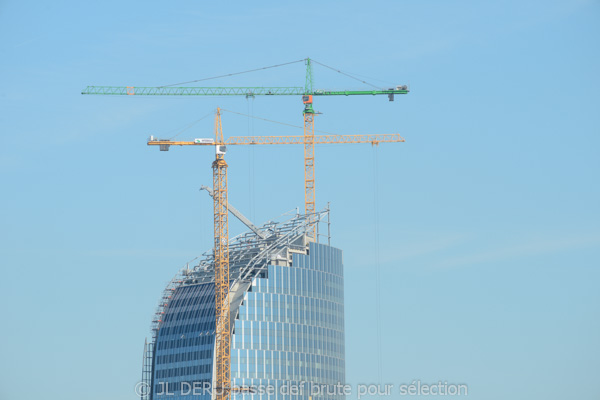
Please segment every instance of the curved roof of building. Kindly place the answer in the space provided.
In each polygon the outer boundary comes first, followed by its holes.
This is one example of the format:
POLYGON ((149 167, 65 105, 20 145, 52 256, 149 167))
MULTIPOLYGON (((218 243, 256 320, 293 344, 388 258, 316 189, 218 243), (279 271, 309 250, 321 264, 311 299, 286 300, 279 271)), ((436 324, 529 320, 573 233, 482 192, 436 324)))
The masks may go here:
MULTIPOLYGON (((281 216, 282 221, 269 221, 260 227, 266 237, 262 238, 254 232, 248 231, 229 239, 230 278, 233 295, 237 297, 251 283, 252 279, 266 269, 271 262, 287 262, 290 258, 290 252, 300 252, 305 253, 309 242, 314 240, 312 234, 319 222, 328 216, 329 208, 314 214, 303 215, 286 213, 281 216)), ((152 322, 152 336, 154 340, 162 322, 163 315, 176 289, 180 286, 185 285, 214 282, 214 255, 212 249, 194 260, 200 260, 193 268, 185 267, 179 271, 166 287, 161 298, 152 322)), ((232 303, 238 303, 232 299, 232 303)))

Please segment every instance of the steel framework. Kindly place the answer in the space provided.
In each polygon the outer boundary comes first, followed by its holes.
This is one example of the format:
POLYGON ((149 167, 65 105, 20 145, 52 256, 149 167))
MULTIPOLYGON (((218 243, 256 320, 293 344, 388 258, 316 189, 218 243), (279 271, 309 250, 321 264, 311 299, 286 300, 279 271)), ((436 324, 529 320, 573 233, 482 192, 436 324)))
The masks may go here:
MULTIPOLYGON (((369 143, 375 145, 382 143, 390 143, 405 142, 404 138, 398 134, 357 134, 353 135, 313 135, 312 140, 313 144, 352 144, 369 143)), ((302 136, 231 136, 226 139, 220 144, 228 146, 241 145, 271 145, 294 144, 300 145, 305 143, 306 138, 303 134, 302 136)), ((213 146, 217 143, 212 142, 190 141, 179 141, 163 140, 156 138, 152 138, 146 143, 149 145, 186 146, 213 146)))
POLYGON ((311 58, 305 58, 306 70, 305 87, 193 87, 171 86, 147 87, 123 86, 87 86, 81 93, 85 95, 116 95, 171 96, 242 96, 251 97, 261 95, 291 95, 302 96, 304 106, 304 149, 305 159, 304 163, 305 177, 304 187, 305 193, 305 209, 307 213, 315 210, 316 193, 315 184, 315 164, 314 143, 310 141, 314 134, 314 118, 315 112, 312 105, 312 96, 344 96, 367 95, 387 95, 389 100, 393 102, 395 94, 406 94, 410 91, 405 84, 390 88, 363 90, 335 90, 313 89, 313 73, 312 62, 311 58))
MULTIPOLYGON (((237 282, 250 282, 255 277, 266 271, 268 266, 273 260, 281 258, 287 251, 306 252, 307 246, 304 239, 321 222, 329 223, 329 207, 310 216, 293 213, 285 213, 283 221, 270 221, 262 225, 259 229, 263 232, 269 233, 266 237, 257 235, 252 231, 247 231, 228 240, 230 268, 230 286, 228 290, 237 282)), ((140 393, 141 400, 150 400, 153 387, 151 362, 165 313, 177 289, 184 285, 204 283, 215 283, 216 277, 216 259, 214 250, 210 250, 192 260, 173 277, 166 286, 160 299, 151 324, 151 340, 145 344, 143 373, 142 375, 143 389, 140 393), (189 265, 197 260, 196 264, 190 270, 189 265)), ((325 235, 328 243, 330 239, 329 235, 325 235)), ((218 356, 215 352, 215 361, 218 356)))
MULTIPOLYGON (((318 234, 315 230, 314 218, 316 218, 315 155, 314 145, 321 143, 361 143, 404 142, 403 138, 380 135, 330 135, 314 137, 314 122, 315 112, 312 105, 313 96, 386 95, 392 102, 395 94, 408 94, 407 86, 398 86, 394 88, 370 90, 313 90, 312 61, 307 57, 305 87, 190 87, 172 86, 150 87, 118 86, 87 86, 81 94, 107 95, 182 96, 245 96, 250 97, 258 95, 301 95, 304 105, 304 134, 301 138, 288 136, 266 138, 252 137, 228 139, 232 143, 226 143, 223 139, 219 109, 215 121, 215 142, 206 144, 215 146, 217 159, 213 162, 214 214, 214 274, 216 295, 215 299, 217 331, 217 367, 216 386, 221 390, 217 395, 217 400, 225 400, 229 399, 230 381, 230 359, 229 292, 229 248, 227 216, 227 164, 224 158, 224 145, 232 144, 304 144, 304 167, 305 215, 308 220, 308 231, 313 240, 318 240, 318 234)), ((205 143, 175 142, 160 140, 149 140, 148 145, 159 145, 161 150, 168 150, 171 145, 201 145, 205 143)), ((260 254, 262 249, 256 249, 260 254)))
POLYGON ((404 87, 392 89, 372 90, 318 90, 307 92, 303 87, 173 87, 169 86, 157 87, 117 86, 88 86, 80 93, 86 95, 133 95, 156 96, 195 96, 199 95, 212 96, 227 96, 292 95, 299 96, 309 94, 315 96, 338 96, 361 95, 375 95, 408 94, 408 88, 404 87))
MULTIPOLYGON (((224 158, 224 153, 219 146, 216 146, 216 158, 212 165, 213 173, 213 183, 214 193, 213 197, 214 211, 214 248, 215 282, 216 349, 216 399, 228 399, 230 388, 230 350, 231 336, 229 314, 230 307, 229 302, 229 245, 228 222, 228 207, 227 164, 224 158)), ((223 138, 220 109, 217 109, 215 121, 215 140, 219 143, 223 143, 223 138)))

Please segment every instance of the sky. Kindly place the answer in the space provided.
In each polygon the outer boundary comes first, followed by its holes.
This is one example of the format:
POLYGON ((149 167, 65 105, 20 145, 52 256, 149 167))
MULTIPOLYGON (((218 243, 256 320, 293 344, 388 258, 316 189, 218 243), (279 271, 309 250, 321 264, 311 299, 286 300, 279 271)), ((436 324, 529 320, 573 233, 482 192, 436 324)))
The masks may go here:
MULTIPOLYGON (((0 334, 0 399, 133 400, 141 374, 143 344, 162 288, 183 265, 212 247, 212 202, 198 187, 211 184, 212 150, 186 147, 160 152, 145 145, 149 135, 187 139, 212 136, 215 108, 300 126, 303 106, 300 98, 81 96, 87 85, 161 86, 311 58, 380 87, 408 84, 411 92, 389 102, 385 96, 315 98, 316 129, 339 134, 400 133, 407 142, 379 145, 319 145, 316 149, 317 209, 331 204, 332 245, 344 250, 347 382, 353 385, 383 382, 398 385, 414 382, 468 384, 469 399, 598 399, 600 364, 600 156, 600 99, 600 2, 592 0, 556 1, 416 1, 230 2, 23 2, 0 0, 0 254, 0 299, 4 305, 0 334), (377 340, 377 300, 380 296, 381 340, 377 340), (377 270, 383 278, 377 291, 377 270)), ((302 147, 240 146, 228 150, 230 203, 259 224, 303 205, 302 147)), ((300 63, 199 83, 216 86, 304 86, 305 66, 300 63)), ((300 129, 224 111, 223 135, 299 135, 300 129)), ((369 89, 362 83, 315 64, 315 89, 369 89)), ((230 234, 240 234, 245 228, 232 219, 230 234)))

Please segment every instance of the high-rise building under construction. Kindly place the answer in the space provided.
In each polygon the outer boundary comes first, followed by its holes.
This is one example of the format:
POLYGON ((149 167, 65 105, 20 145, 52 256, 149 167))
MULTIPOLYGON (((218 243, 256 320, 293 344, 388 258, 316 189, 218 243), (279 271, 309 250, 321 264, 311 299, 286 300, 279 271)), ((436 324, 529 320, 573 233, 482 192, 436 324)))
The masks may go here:
MULTIPOLYGON (((329 221, 329 209, 308 216, 293 214, 278 222, 269 222, 230 240, 229 250, 230 270, 230 317, 232 334, 231 353, 231 386, 250 389, 231 397, 247 400, 254 399, 326 399, 339 400, 343 397, 326 389, 345 382, 344 296, 342 251, 329 245, 329 234, 319 235, 318 225, 329 221), (315 237, 327 238, 321 244, 315 237)), ((209 252, 202 256, 198 265, 182 270, 165 289, 152 325, 153 335, 145 350, 143 380, 147 388, 141 400, 184 399, 210 400, 213 396, 215 369, 215 301, 213 253, 209 252)))

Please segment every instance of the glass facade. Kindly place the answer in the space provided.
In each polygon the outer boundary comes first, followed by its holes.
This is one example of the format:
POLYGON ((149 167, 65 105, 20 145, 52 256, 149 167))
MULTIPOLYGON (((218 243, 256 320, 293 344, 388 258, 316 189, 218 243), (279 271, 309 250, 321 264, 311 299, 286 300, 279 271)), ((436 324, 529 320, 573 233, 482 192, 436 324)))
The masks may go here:
MULTIPOLYGON (((269 265, 267 278, 256 278, 245 296, 235 323, 232 351, 232 384, 241 386, 272 385, 276 388, 276 396, 262 396, 277 399, 308 399, 310 392, 310 383, 320 385, 333 385, 345 382, 344 309, 342 251, 323 244, 310 243, 309 255, 293 254, 292 266, 269 265), (290 392, 292 387, 305 387, 302 395, 281 394, 287 384, 290 392)), ((339 399, 343 396, 316 396, 312 399, 339 399)), ((260 396, 248 394, 235 396, 245 400, 260 396)))
POLYGON ((164 316, 155 346, 152 379, 152 395, 153 399, 192 399, 191 395, 181 396, 189 391, 187 384, 211 382, 213 374, 213 358, 215 338, 215 297, 214 284, 210 283, 180 286, 176 290, 164 316))
MULTIPOLYGON (((273 262, 257 277, 243 294, 241 304, 231 304, 236 319, 232 325, 231 375, 233 386, 273 386, 273 394, 236 394, 231 397, 243 400, 265 399, 282 400, 308 400, 312 390, 312 400, 331 399, 340 400, 344 397, 326 389, 345 382, 343 263, 341 250, 325 245, 310 242, 307 254, 291 252, 291 262, 273 262), (302 388, 302 392, 293 393, 293 387, 302 388), (321 388, 318 394, 313 390, 316 385, 321 388)), ((153 399, 209 399, 210 395, 184 395, 194 383, 212 382, 214 359, 214 288, 212 283, 181 286, 177 288, 165 314, 155 346, 153 376, 153 399), (169 395, 164 392, 167 387, 164 382, 168 382, 169 395)))

